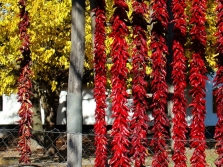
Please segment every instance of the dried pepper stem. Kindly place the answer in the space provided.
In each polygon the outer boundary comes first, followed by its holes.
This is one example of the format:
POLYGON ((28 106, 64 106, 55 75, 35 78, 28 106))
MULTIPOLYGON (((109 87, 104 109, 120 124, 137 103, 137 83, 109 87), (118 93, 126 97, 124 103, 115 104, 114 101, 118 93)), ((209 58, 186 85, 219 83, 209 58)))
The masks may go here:
POLYGON ((217 167, 221 167, 223 163, 223 127, 222 129, 223 123, 223 39, 223 31, 222 26, 223 28, 223 22, 222 18, 223 14, 223 1, 221 0, 217 0, 217 4, 218 4, 216 9, 217 13, 217 34, 216 32, 217 40, 216 44, 218 56, 216 58, 218 63, 218 67, 214 81, 216 89, 214 92, 214 96, 216 97, 217 113, 218 121, 215 128, 215 133, 214 137, 217 141, 216 148, 216 152, 218 153, 218 157, 215 162, 215 164, 217 167))
POLYGON ((25 163, 26 164, 31 162, 30 158, 29 157, 31 154, 30 143, 31 133, 32 115, 33 113, 31 109, 32 108, 32 104, 30 100, 32 84, 31 82, 31 78, 32 72, 30 68, 31 64, 30 50, 29 46, 30 44, 29 37, 27 33, 27 29, 30 23, 29 19, 28 12, 26 9, 26 1, 24 0, 20 0, 19 2, 20 14, 20 21, 18 26, 19 28, 20 40, 22 41, 22 45, 20 49, 22 56, 23 57, 17 61, 20 61, 20 76, 18 82, 19 83, 18 88, 18 100, 21 104, 21 106, 18 112, 19 115, 21 119, 17 122, 19 122, 19 134, 21 135, 19 138, 18 145, 18 149, 20 152, 21 157, 20 158, 19 162, 21 163, 25 163))
POLYGON ((134 10, 132 15, 133 33, 133 43, 134 45, 132 58, 133 60, 133 84, 132 88, 133 102, 133 116, 131 122, 132 135, 131 136, 131 145, 132 147, 130 153, 134 161, 135 167, 140 167, 145 165, 145 160, 147 148, 148 143, 147 138, 148 122, 149 120, 146 112, 148 108, 146 91, 147 83, 145 80, 146 74, 146 64, 148 56, 147 38, 146 35, 147 26, 145 16, 148 12, 148 8, 144 1, 140 0, 134 0, 132 5, 134 10))
POLYGON ((113 64, 111 70, 112 79, 111 77, 112 89, 111 97, 112 99, 112 116, 114 119, 111 135, 113 139, 111 143, 112 145, 112 150, 113 156, 110 161, 110 165, 117 167, 117 166, 128 167, 130 166, 129 149, 130 142, 128 138, 129 138, 130 134, 128 127, 129 120, 128 119, 128 113, 129 109, 127 106, 127 99, 128 95, 126 91, 126 86, 127 88, 126 82, 128 71, 126 66, 127 60, 129 56, 128 50, 128 46, 125 38, 129 33, 126 23, 128 21, 127 10, 129 10, 127 5, 124 0, 114 0, 114 6, 115 10, 111 20, 112 24, 112 31, 110 35, 113 39, 113 43, 111 45, 111 55, 113 64))
POLYGON ((165 34, 167 30, 169 19, 167 8, 167 0, 153 0, 152 11, 153 9, 152 20, 153 26, 151 34, 151 43, 150 47, 152 51, 152 74, 151 72, 152 80, 151 85, 153 96, 153 102, 152 106, 153 110, 154 124, 153 128, 154 136, 151 142, 151 145, 154 146, 154 154, 152 164, 152 166, 157 167, 168 167, 168 157, 166 139, 169 137, 167 129, 170 125, 166 113, 165 113, 167 105, 167 94, 166 71, 166 57, 164 56, 168 54, 168 48, 166 44, 165 34))
POLYGON ((94 95, 96 103, 95 117, 96 121, 94 128, 96 136, 95 137, 96 154, 95 165, 97 167, 106 167, 107 163, 107 148, 106 127, 105 114, 106 102, 106 63, 105 42, 105 24, 106 20, 105 13, 105 1, 103 0, 97 0, 96 3, 97 6, 95 10, 96 18, 95 34, 94 45, 95 46, 94 51, 95 74, 95 78, 94 80, 95 86, 94 91, 94 95))
POLYGON ((205 128, 204 119, 205 121, 206 108, 205 104, 206 102, 204 98, 206 94, 205 91, 207 76, 206 77, 207 72, 204 59, 205 59, 205 50, 207 38, 206 36, 205 25, 206 0, 193 0, 192 3, 191 16, 190 23, 192 27, 190 31, 192 44, 191 49, 192 53, 192 59, 190 63, 190 73, 189 80, 191 87, 190 93, 192 96, 192 103, 188 106, 192 107, 192 112, 193 118, 191 126, 191 130, 190 134, 191 140, 191 147, 194 148, 194 152, 190 160, 192 166, 203 166, 207 165, 205 158, 206 157, 205 152, 206 145, 205 138, 205 128))
POLYGON ((173 131, 172 129, 174 144, 174 153, 172 157, 173 160, 175 164, 175 167, 186 167, 186 159, 187 159, 185 154, 186 152, 185 145, 186 137, 185 133, 187 132, 186 113, 186 106, 187 104, 185 96, 186 82, 186 74, 185 76, 187 66, 186 65, 186 59, 185 54, 184 45, 186 41, 186 15, 184 11, 186 7, 185 0, 173 0, 172 3, 172 9, 174 26, 173 33, 174 31, 173 47, 172 45, 173 53, 173 59, 172 68, 173 66, 172 77, 174 86, 173 103, 173 109, 172 111, 174 115, 173 122, 173 131))

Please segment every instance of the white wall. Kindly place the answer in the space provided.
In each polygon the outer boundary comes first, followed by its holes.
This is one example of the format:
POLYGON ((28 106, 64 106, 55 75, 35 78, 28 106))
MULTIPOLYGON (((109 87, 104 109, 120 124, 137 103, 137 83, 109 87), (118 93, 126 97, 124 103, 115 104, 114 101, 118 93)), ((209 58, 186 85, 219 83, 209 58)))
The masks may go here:
MULTIPOLYGON (((95 122, 94 112, 95 112, 96 105, 95 101, 93 97, 93 88, 89 88, 85 87, 84 89, 83 87, 82 97, 83 95, 82 107, 83 111, 83 124, 88 125, 93 125, 95 122)), ((67 93, 64 89, 60 94, 60 98, 59 102, 60 102, 57 112, 57 123, 58 125, 62 125, 66 124, 66 97, 67 93)), ((109 101, 109 99, 107 99, 106 105, 107 103, 106 116, 107 114, 106 119, 107 123, 110 124, 112 123, 112 118, 110 117, 111 113, 110 111, 111 109, 111 104, 109 101)))
MULTIPOLYGON (((91 125, 95 123, 95 119, 94 114, 96 105, 95 101, 93 97, 93 88, 84 88, 83 91, 83 103, 82 101, 83 109, 83 124, 87 125, 91 125)), ((213 113, 213 97, 212 93, 213 85, 213 78, 210 76, 208 76, 209 80, 206 84, 206 92, 207 90, 206 99, 206 110, 207 112, 205 121, 205 125, 208 126, 215 126, 217 121, 217 118, 216 113, 213 113)), ((61 102, 60 100, 60 105, 57 112, 57 124, 62 125, 62 124, 66 124, 66 118, 65 120, 66 113, 66 91, 63 91, 60 96, 61 102)), ((107 106, 106 113, 106 118, 107 124, 111 125, 113 120, 110 116, 111 116, 111 104, 110 99, 107 99, 106 102, 107 106)), ((188 108, 187 111, 186 121, 190 124, 192 120, 191 109, 192 108, 188 108)), ((188 89, 185 93, 187 98, 188 104, 191 102, 191 98, 188 94, 188 89)), ((132 106, 132 101, 130 98, 128 101, 128 106, 132 106)), ((153 118, 150 111, 149 113, 148 111, 148 115, 151 121, 153 118)))
MULTIPOLYGON (((4 95, 3 98, 3 111, 0 111, 0 125, 15 124, 19 119, 20 118, 16 115, 20 107, 20 105, 17 101, 17 95, 13 94, 9 96, 4 95)), ((82 92, 83 98, 83 103, 82 101, 83 109, 83 124, 87 125, 91 125, 95 123, 95 119, 94 114, 96 105, 95 101, 93 97, 93 88, 87 88, 85 87, 82 92)), ((205 125, 208 126, 215 126, 215 125, 217 121, 217 117, 215 113, 213 113, 213 98, 212 94, 213 84, 213 78, 209 76, 209 80, 206 84, 207 95, 206 98, 206 106, 207 112, 205 121, 205 125)), ((57 120, 56 120, 58 125, 62 125, 66 124, 66 96, 67 94, 66 90, 62 90, 60 94, 59 105, 57 112, 57 120)), ((111 117, 111 104, 110 99, 107 99, 106 102, 107 106, 106 113, 106 118, 107 124, 112 124, 113 119, 111 117)), ((188 123, 189 125, 192 119, 192 118, 190 110, 192 109, 187 109, 187 115, 186 119, 188 123)), ((44 123, 44 112, 41 108, 42 123, 44 123)), ((132 106, 132 99, 128 99, 128 106, 132 106)), ((188 103, 190 103, 191 99, 188 95, 187 95, 188 103)), ((152 112, 149 112, 149 116, 152 121, 153 119, 151 113, 152 112)), ((188 94, 188 91, 185 93, 188 94)))
POLYGON ((15 122, 19 120, 18 114, 17 113, 20 107, 20 103, 17 102, 17 95, 15 94, 13 94, 9 96, 3 95, 2 100, 3 98, 3 111, 0 111, 0 123, 1 125, 18 124, 15 122))

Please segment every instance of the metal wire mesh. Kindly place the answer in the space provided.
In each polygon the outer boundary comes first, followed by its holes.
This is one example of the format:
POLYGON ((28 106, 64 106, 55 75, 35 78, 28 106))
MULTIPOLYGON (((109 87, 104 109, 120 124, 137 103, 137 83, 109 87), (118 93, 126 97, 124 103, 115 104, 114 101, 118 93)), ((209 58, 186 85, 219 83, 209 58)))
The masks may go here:
MULTIPOLYGON (((32 164, 41 167, 46 167, 44 166, 53 167, 63 167, 67 166, 67 133, 59 131, 58 129, 55 129, 51 131, 33 131, 33 137, 31 141, 31 147, 32 153, 31 157, 32 164)), ((18 133, 18 129, 0 129, 0 167, 18 167, 19 165, 18 161, 20 156, 17 150, 18 133)), ((82 167, 93 167, 94 165, 95 155, 94 134, 92 130, 91 133, 85 134, 79 134, 82 135, 82 167)), ((214 162, 217 157, 215 149, 215 145, 216 141, 209 137, 206 141, 207 146, 206 153, 206 160, 209 166, 215 166, 214 162)), ((193 152, 189 145, 189 140, 186 140, 185 142, 187 162, 187 166, 190 166, 190 158, 193 152)), ((146 158, 146 162, 145 166, 152 166, 153 148, 148 146, 148 151, 149 155, 146 158)), ((165 141, 168 143, 169 167, 175 166, 171 158, 172 157, 171 144, 171 140, 165 141)), ((112 155, 110 143, 112 141, 112 137, 108 134, 107 136, 109 141, 108 146, 108 162, 112 155)), ((148 141, 150 142, 152 138, 151 137, 152 135, 148 136, 148 141)), ((211 131, 209 136, 213 136, 211 131)), ((132 161, 132 166, 135 164, 132 161)))

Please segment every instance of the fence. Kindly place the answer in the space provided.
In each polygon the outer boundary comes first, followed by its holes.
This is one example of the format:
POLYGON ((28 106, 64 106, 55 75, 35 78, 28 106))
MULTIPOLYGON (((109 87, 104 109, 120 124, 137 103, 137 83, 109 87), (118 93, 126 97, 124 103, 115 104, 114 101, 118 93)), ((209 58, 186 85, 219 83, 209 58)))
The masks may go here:
MULTIPOLYGON (((67 149, 66 132, 59 131, 58 129, 53 129, 55 130, 44 132, 33 132, 33 138, 31 143, 32 154, 31 156, 32 164, 41 167, 66 167, 67 155, 67 149)), ((0 167, 18 167, 19 165, 18 161, 20 156, 17 150, 18 133, 18 129, 2 129, 0 132, 1 136, 0 141, 0 167)), ((95 153, 94 138, 94 134, 92 130, 91 133, 86 134, 82 134, 82 167, 93 167, 95 158, 94 151, 95 153)), ((215 139, 206 139, 207 146, 206 153, 206 160, 209 166, 215 166, 214 162, 217 157, 215 150, 215 139)), ((190 166, 190 157, 192 156, 193 150, 189 148, 189 141, 186 141, 186 146, 187 166, 190 166)), ((146 166, 151 166, 153 152, 152 148, 148 147, 148 151, 149 155, 146 159, 146 166)), ((171 150, 169 146, 169 166, 171 167, 175 165, 171 159, 171 150)), ((108 152, 108 158, 111 158, 111 152, 108 152)), ((113 139, 108 135, 109 142, 113 139)), ((171 141, 167 139, 167 143, 170 145, 171 141)), ((147 138, 150 142, 151 136, 147 138)))

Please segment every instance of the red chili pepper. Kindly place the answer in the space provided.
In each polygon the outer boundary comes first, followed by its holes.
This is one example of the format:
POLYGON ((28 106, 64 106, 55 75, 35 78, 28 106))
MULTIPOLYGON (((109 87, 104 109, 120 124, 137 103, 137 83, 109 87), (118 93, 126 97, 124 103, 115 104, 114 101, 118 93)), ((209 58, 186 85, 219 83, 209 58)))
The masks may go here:
POLYGON ((126 23, 129 20, 127 14, 128 6, 124 0, 114 0, 114 6, 115 10, 113 16, 111 20, 112 24, 112 31, 110 35, 113 39, 113 43, 111 45, 111 55, 113 63, 111 70, 112 92, 111 96, 112 100, 112 116, 114 119, 111 136, 113 136, 112 145, 112 153, 113 155, 109 163, 112 166, 117 166, 128 167, 130 166, 129 149, 128 149, 130 144, 129 139, 130 133, 128 127, 129 122, 128 117, 129 108, 127 106, 127 99, 128 95, 126 92, 126 82, 128 71, 126 66, 127 60, 129 56, 128 51, 128 46, 125 38, 129 33, 126 23))
POLYGON ((187 132, 187 125, 185 117, 186 117, 186 104, 187 106, 184 90, 185 92, 186 84, 186 74, 185 76, 186 68, 186 58, 184 52, 184 45, 186 41, 186 17, 187 17, 184 11, 186 7, 185 1, 183 0, 173 0, 172 2, 172 6, 173 20, 174 26, 173 33, 174 31, 173 47, 172 45, 173 52, 173 56, 172 69, 173 67, 172 76, 174 86, 173 103, 173 109, 172 111, 174 115, 173 122, 173 129, 172 129, 174 144, 173 149, 174 147, 174 153, 172 157, 173 161, 174 161, 175 167, 186 167, 185 144, 186 137, 185 133, 187 132))
POLYGON ((166 44, 166 39, 164 35, 167 30, 169 15, 168 17, 167 4, 167 0, 153 0, 152 10, 153 10, 152 18, 153 26, 151 34, 151 43, 150 47, 152 51, 152 71, 151 75, 152 77, 151 88, 153 95, 153 102, 151 106, 153 109, 154 124, 153 128, 154 136, 150 144, 154 147, 154 154, 152 164, 152 166, 157 167, 168 167, 168 162, 167 145, 165 140, 168 138, 168 133, 167 129, 169 126, 169 121, 166 115, 167 95, 166 72, 166 60, 165 55, 168 54, 168 48, 166 44))
POLYGON ((138 0, 133 0, 132 6, 134 11, 132 15, 133 33, 133 45, 134 45, 132 58, 133 60, 133 70, 132 68, 133 78, 132 92, 133 98, 133 115, 130 126, 132 130, 131 133, 131 141, 132 147, 130 151, 130 154, 134 160, 135 167, 140 167, 145 165, 145 160, 147 149, 147 138, 148 122, 149 120, 146 112, 148 108, 146 99, 147 97, 146 92, 147 82, 145 81, 146 73, 146 61, 148 56, 147 52, 148 52, 146 33, 147 27, 145 19, 145 15, 148 11, 148 8, 144 1, 138 0))
POLYGON ((190 93, 192 96, 192 103, 188 106, 192 107, 193 118, 191 126, 190 125, 191 131, 190 135, 191 137, 191 147, 194 148, 194 152, 190 160, 192 166, 197 166, 198 164, 202 166, 206 166, 205 153, 206 144, 205 139, 205 127, 204 123, 206 110, 205 103, 205 86, 207 78, 206 76, 207 72, 204 60, 205 58, 206 37, 205 26, 206 0, 192 0, 191 18, 190 23, 192 27, 190 31, 192 44, 191 47, 192 55, 192 59, 190 63, 190 71, 189 82, 192 87, 190 93))
POLYGON ((30 158, 28 157, 31 155, 30 142, 31 133, 32 115, 32 104, 30 100, 31 94, 32 96, 31 90, 32 86, 31 79, 32 72, 30 68, 31 64, 31 61, 29 45, 30 43, 28 33, 27 34, 29 23, 29 18, 28 13, 26 9, 26 1, 24 0, 20 0, 18 4, 20 9, 20 21, 18 25, 19 29, 20 37, 21 42, 22 40, 22 46, 20 47, 20 51, 23 57, 24 58, 19 58, 18 61, 20 61, 20 76, 18 82, 18 100, 21 104, 21 106, 18 112, 18 116, 19 115, 21 119, 18 121, 19 125, 19 134, 21 135, 19 138, 18 145, 18 149, 20 152, 21 157, 20 157, 19 161, 20 163, 24 163, 26 164, 31 162, 30 158))
POLYGON ((213 93, 216 98, 217 113, 218 121, 215 128, 215 133, 214 137, 217 141, 216 146, 216 152, 218 153, 218 157, 215 162, 215 164, 217 167, 221 167, 223 163, 223 117, 223 27, 223 22, 222 18, 223 12, 223 1, 221 0, 217 0, 217 4, 218 4, 216 8, 217 14, 217 30, 216 37, 217 35, 217 40, 216 44, 218 56, 216 57, 218 66, 216 67, 218 67, 215 78, 214 79, 215 86, 216 88, 213 93))
POLYGON ((106 104, 106 68, 105 64, 106 64, 105 42, 105 25, 106 21, 105 12, 105 1, 103 0, 97 0, 96 3, 97 6, 95 10, 95 14, 96 16, 95 21, 96 23, 95 28, 94 51, 95 77, 94 81, 95 85, 94 91, 94 95, 96 103, 95 116, 96 122, 94 126, 95 134, 95 143, 96 149, 95 156, 96 154, 95 165, 97 167, 106 167, 107 165, 107 149, 106 126, 105 115, 106 117, 105 109, 107 105, 106 104))

